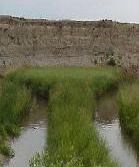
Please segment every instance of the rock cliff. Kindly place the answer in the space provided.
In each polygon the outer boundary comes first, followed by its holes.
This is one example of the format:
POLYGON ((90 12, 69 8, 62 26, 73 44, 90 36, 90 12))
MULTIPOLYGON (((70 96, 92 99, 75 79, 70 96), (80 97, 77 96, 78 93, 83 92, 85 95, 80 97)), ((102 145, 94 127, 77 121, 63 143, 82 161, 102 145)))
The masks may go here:
POLYGON ((109 21, 110 20, 94 21, 70 21, 66 20, 62 21, 54 21, 30 19, 19 18, 7 16, 0 16, 0 67, 16 67, 24 65, 36 65, 42 66, 46 65, 53 66, 51 65, 80 66, 89 66, 105 64, 117 65, 126 67, 139 65, 139 25, 135 24, 127 24, 109 21))

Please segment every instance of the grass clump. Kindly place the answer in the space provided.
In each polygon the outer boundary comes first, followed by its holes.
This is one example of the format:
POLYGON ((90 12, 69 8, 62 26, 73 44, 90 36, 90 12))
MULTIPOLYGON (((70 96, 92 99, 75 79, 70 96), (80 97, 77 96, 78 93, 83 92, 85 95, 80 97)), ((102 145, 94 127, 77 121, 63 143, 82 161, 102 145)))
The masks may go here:
POLYGON ((129 85, 123 86, 119 93, 118 99, 119 109, 119 116, 121 125, 126 133, 132 138, 137 148, 139 149, 139 83, 137 82, 129 85))
POLYGON ((0 145, 0 150, 2 154, 8 157, 13 158, 15 155, 14 151, 11 147, 6 144, 2 144, 4 145, 0 145))

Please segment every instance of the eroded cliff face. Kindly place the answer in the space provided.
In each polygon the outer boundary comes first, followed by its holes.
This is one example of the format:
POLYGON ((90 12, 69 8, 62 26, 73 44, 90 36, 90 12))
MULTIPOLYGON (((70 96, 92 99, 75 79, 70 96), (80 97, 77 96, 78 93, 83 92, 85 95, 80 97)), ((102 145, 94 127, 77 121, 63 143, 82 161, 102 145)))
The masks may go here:
POLYGON ((13 18, 8 16, 6 17, 0 17, 0 66, 11 67, 17 67, 23 65, 37 65, 42 66, 47 65, 51 66, 52 65, 85 66, 89 66, 105 64, 114 64, 128 67, 129 66, 139 66, 139 25, 135 24, 123 24, 110 21, 88 22, 66 21, 58 21, 36 20, 26 20, 22 18, 13 18))

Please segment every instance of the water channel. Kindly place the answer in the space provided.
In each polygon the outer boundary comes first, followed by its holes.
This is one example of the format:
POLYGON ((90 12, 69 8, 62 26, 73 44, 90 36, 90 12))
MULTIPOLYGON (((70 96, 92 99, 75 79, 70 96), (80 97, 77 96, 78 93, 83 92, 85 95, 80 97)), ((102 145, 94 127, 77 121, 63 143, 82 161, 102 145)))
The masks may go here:
MULTIPOLYGON (((112 158, 117 161, 120 167, 139 167, 139 157, 132 144, 128 137, 127 137, 122 133, 118 117, 118 109, 116 101, 116 94, 109 94, 99 99, 97 105, 95 119, 95 125, 101 138, 104 140, 112 158)), ((22 131, 20 137, 16 139, 11 139, 10 143, 15 152, 15 157, 9 160, 10 159, 4 159, 4 167, 29 167, 29 161, 35 154, 37 152, 41 153, 44 149, 46 145, 47 131, 47 104, 45 100, 35 98, 35 101, 33 106, 29 114, 24 120, 21 127, 22 131)))
POLYGON ((95 124, 99 134, 105 142, 113 159, 117 161, 120 167, 139 167, 139 157, 133 146, 129 138, 122 133, 118 116, 118 108, 116 100, 116 94, 111 94, 103 97, 98 101, 96 112, 95 120, 95 124))
POLYGON ((20 134, 19 138, 13 139, 11 139, 10 144, 11 142, 11 146, 15 152, 15 157, 9 160, 10 159, 6 159, 5 158, 3 167, 29 167, 29 160, 37 153, 42 153, 45 147, 47 131, 47 104, 45 100, 41 99, 34 98, 34 104, 30 111, 28 116, 23 120, 21 128, 22 128, 21 135, 20 134))

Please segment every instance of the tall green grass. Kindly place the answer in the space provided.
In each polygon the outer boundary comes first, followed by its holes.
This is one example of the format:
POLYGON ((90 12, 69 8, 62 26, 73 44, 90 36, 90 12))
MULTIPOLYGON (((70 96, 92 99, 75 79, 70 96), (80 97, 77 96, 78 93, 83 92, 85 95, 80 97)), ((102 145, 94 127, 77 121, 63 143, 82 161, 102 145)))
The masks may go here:
POLYGON ((62 68, 58 67, 56 68, 35 68, 23 69, 14 73, 12 73, 7 76, 7 79, 26 86, 31 88, 33 92, 34 92, 45 97, 45 96, 49 96, 49 90, 51 90, 55 84, 60 83, 61 83, 66 80, 70 80, 74 81, 78 80, 82 83, 88 83, 94 93, 100 95, 106 92, 108 91, 106 90, 112 89, 118 86, 119 81, 123 79, 121 74, 121 70, 120 69, 112 68, 104 68, 100 67, 96 68, 78 68, 74 67, 68 68, 62 68))
POLYGON ((134 83, 123 86, 119 92, 118 100, 119 108, 119 115, 120 121, 124 131, 132 138, 135 143, 136 146, 139 150, 139 82, 135 82, 137 83, 134 83))
POLYGON ((119 86, 118 85, 119 81, 121 81, 121 72, 119 69, 109 68, 32 68, 30 69, 24 69, 8 75, 6 79, 8 82, 12 82, 14 86, 18 85, 22 88, 25 87, 29 88, 34 93, 49 99, 48 100, 48 140, 47 147, 43 155, 38 155, 29 163, 32 167, 36 166, 40 167, 47 166, 51 167, 52 166, 59 167, 63 166, 70 167, 81 167, 79 166, 88 167, 103 166, 109 167, 116 166, 115 162, 110 159, 109 155, 104 143, 99 137, 97 133, 93 124, 93 119, 95 108, 96 96, 101 95, 110 90, 119 86))
POLYGON ((22 87, 9 81, 4 81, 2 84, 1 92, 0 97, 0 152, 8 156, 12 156, 13 154, 12 150, 10 148, 7 144, 8 136, 14 137, 19 135, 20 131, 19 125, 23 116, 25 115, 25 113, 30 105, 30 98, 31 100, 30 92, 24 87, 22 87))

